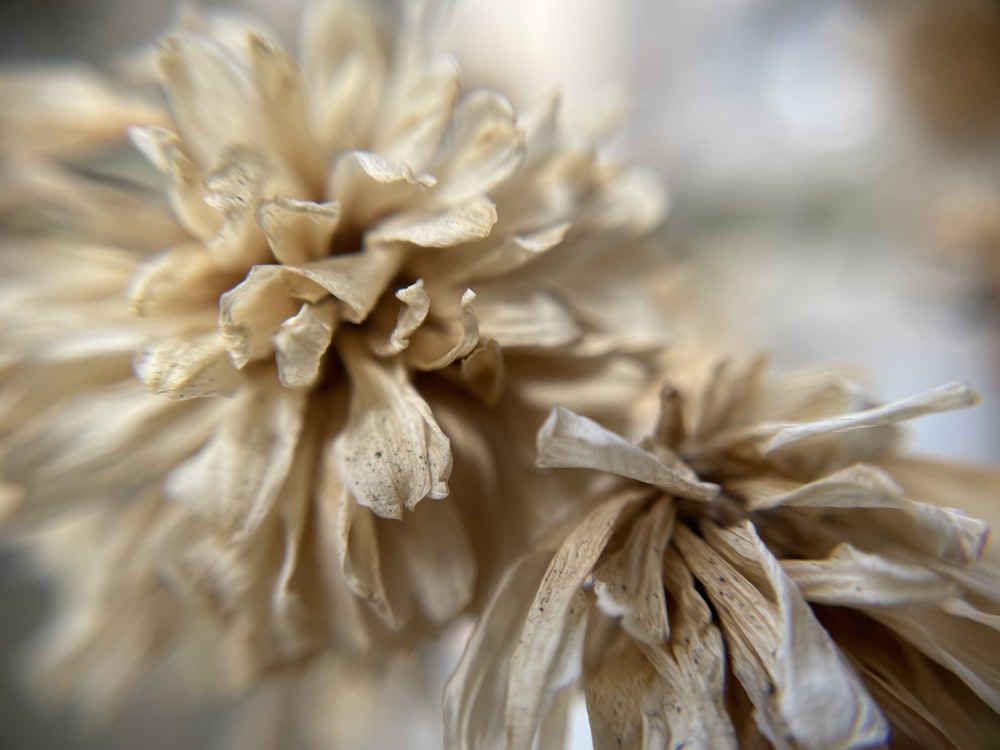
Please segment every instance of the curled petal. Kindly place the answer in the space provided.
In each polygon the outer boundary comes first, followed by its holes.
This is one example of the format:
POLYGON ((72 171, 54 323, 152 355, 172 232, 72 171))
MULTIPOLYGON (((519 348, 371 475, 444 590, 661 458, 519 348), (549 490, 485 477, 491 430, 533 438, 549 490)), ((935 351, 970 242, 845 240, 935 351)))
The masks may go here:
POLYGON ((476 298, 475 292, 467 290, 462 294, 458 325, 453 326, 457 332, 445 333, 430 330, 426 325, 415 336, 406 357, 407 361, 418 370, 427 371, 442 369, 457 360, 467 356, 472 352, 479 340, 479 329, 478 320, 472 304, 476 298))
POLYGON ((705 501, 713 499, 720 491, 717 485, 690 480, 668 466, 652 454, 638 447, 587 418, 577 415, 563 407, 556 406, 538 433, 538 465, 544 467, 588 468, 612 473, 648 484, 672 495, 694 500, 705 501))
POLYGON ((381 356, 390 356, 406 349, 410 343, 410 338, 425 320, 430 308, 430 299, 424 288, 423 281, 419 280, 409 286, 399 290, 395 295, 397 299, 404 303, 404 307, 400 310, 396 325, 390 335, 388 343, 375 347, 375 352, 381 356))
POLYGON ((279 380, 286 388, 310 388, 319 377, 322 360, 330 345, 336 326, 336 307, 331 299, 317 304, 303 304, 298 313, 282 322, 272 339, 274 347, 279 380))
POLYGON ((348 421, 334 442, 337 469, 358 503, 367 506, 381 517, 401 519, 404 508, 411 510, 424 498, 440 499, 447 496, 452 460, 449 441, 437 424, 427 404, 408 381, 406 371, 397 360, 375 360, 365 352, 359 339, 346 333, 340 338, 342 358, 351 380, 351 398, 348 421))

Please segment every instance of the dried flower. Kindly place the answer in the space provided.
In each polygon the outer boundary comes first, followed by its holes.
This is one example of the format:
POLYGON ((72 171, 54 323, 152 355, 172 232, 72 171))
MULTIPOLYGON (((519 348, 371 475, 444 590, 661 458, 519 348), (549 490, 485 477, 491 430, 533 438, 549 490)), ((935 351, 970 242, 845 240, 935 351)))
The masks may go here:
POLYGON ((480 747, 501 731, 510 750, 528 749, 539 732, 548 748, 561 731, 570 690, 583 683, 595 747, 723 747, 832 748, 882 746, 891 734, 894 745, 945 748, 992 747, 1000 736, 1000 646, 996 548, 983 552, 988 525, 949 505, 992 517, 999 477, 992 473, 910 458, 897 452, 895 422, 973 403, 976 395, 960 383, 884 406, 875 406, 853 382, 830 370, 766 378, 761 360, 741 368, 726 360, 695 375, 686 366, 662 391, 659 421, 653 437, 637 445, 564 408, 556 408, 538 435, 539 462, 544 466, 593 468, 621 478, 616 486, 596 496, 568 533, 540 546, 507 574, 475 632, 446 694, 446 730, 450 747, 480 747))
POLYGON ((662 196, 648 178, 599 160, 592 145, 561 133, 554 98, 523 117, 491 90, 462 91, 456 63, 432 48, 433 12, 390 15, 365 2, 314 2, 304 20, 301 65, 259 31, 195 17, 160 43, 156 58, 166 110, 142 98, 142 88, 57 73, 10 84, 21 98, 1 119, 4 161, 0 207, 21 233, 7 233, 0 257, 0 505, 10 529, 50 529, 35 548, 63 576, 67 608, 53 641, 61 679, 99 707, 118 694, 149 661, 174 644, 202 640, 198 625, 206 614, 218 627, 221 659, 228 679, 245 686, 267 671, 301 663, 324 649, 381 656, 436 631, 469 606, 538 515, 546 484, 531 467, 530 440, 520 440, 554 387, 598 415, 619 412, 648 375, 641 352, 660 337, 660 323, 641 296, 655 256, 643 239, 661 218, 662 196), (99 154, 129 120, 131 140, 164 177, 169 206, 129 178, 131 170, 103 174, 99 154), (101 111, 83 110, 87 91, 101 91, 101 111))

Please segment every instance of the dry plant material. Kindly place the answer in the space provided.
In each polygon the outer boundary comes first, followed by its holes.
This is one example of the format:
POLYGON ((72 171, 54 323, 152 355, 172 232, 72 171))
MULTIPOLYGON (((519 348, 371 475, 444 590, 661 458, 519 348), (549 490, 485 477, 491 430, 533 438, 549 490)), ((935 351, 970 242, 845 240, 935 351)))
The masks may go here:
POLYGON ((646 241, 664 208, 658 185, 632 170, 602 161, 588 139, 563 132, 556 98, 520 114, 498 92, 462 89, 457 63, 435 49, 436 4, 415 4, 396 15, 369 2, 312 2, 306 12, 298 61, 256 26, 190 14, 150 52, 155 95, 147 97, 142 74, 114 84, 73 70, 2 79, 0 212, 11 217, 0 252, 0 505, 8 535, 32 531, 34 547, 66 592, 51 644, 51 679, 100 709, 112 704, 142 669, 178 644, 204 643, 193 664, 236 688, 325 654, 339 664, 378 661, 438 633, 475 602, 543 509, 551 480, 533 467, 530 437, 548 407, 546 387, 587 405, 593 414, 621 414, 648 376, 647 354, 661 344, 663 326, 642 292, 657 276, 657 248, 646 241), (130 141, 160 175, 164 196, 131 181, 128 168, 110 179, 95 167, 127 125, 130 141))
POLYGON ((552 709, 575 684, 584 690, 595 748, 747 747, 810 748, 879 747, 892 740, 926 747, 987 748, 1000 736, 1000 597, 993 582, 1000 573, 993 548, 986 548, 988 524, 974 515, 993 518, 1000 475, 905 457, 896 450, 896 422, 973 404, 977 396, 959 383, 885 405, 874 405, 855 383, 830 369, 770 378, 759 360, 742 367, 727 360, 700 370, 689 362, 678 363, 662 393, 655 435, 636 445, 563 407, 556 407, 538 435, 538 461, 541 466, 595 469, 621 479, 586 503, 559 542, 539 545, 520 575, 507 577, 497 590, 446 692, 447 746, 464 749, 499 744, 511 750, 530 750, 552 709), (503 711, 502 725, 486 720, 490 710, 503 711))

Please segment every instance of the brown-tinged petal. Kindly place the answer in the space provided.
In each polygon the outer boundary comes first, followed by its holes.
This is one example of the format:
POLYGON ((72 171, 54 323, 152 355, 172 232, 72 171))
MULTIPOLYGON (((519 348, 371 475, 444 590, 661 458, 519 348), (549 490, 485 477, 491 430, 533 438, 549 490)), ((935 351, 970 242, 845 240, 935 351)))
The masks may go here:
POLYGON ((664 741, 662 747, 735 748, 737 744, 734 729, 725 705, 724 686, 726 671, 726 656, 721 633, 713 623, 712 610, 695 588, 693 577, 676 549, 669 547, 663 559, 663 578, 673 606, 670 611, 671 635, 669 642, 662 645, 638 644, 643 654, 663 679, 660 684, 664 741))
POLYGON ((978 403, 980 396, 965 383, 952 383, 918 395, 862 411, 803 424, 780 428, 764 447, 765 454, 773 453, 810 437, 847 430, 888 425, 935 413, 968 407, 978 403))
POLYGON ((275 259, 283 265, 300 265, 321 259, 330 254, 330 243, 340 219, 340 206, 336 203, 317 203, 280 197, 261 201, 257 210, 257 220, 265 235, 275 259))
POLYGON ((367 236, 367 242, 407 242, 421 247, 436 248, 454 246, 488 237, 498 217, 495 203, 484 197, 474 197, 465 203, 451 204, 442 210, 433 212, 402 212, 378 224, 367 236))
POLYGON ((932 558, 967 565, 979 557, 988 534, 988 525, 957 510, 913 501, 901 496, 898 486, 888 474, 871 466, 860 464, 805 485, 787 484, 770 480, 727 483, 727 489, 744 498, 752 510, 782 507, 825 509, 826 522, 815 529, 819 536, 832 529, 836 520, 838 533, 848 535, 851 541, 873 551, 891 541, 904 548, 919 550, 932 558))
POLYGON ((504 390, 506 378, 502 349, 494 339, 481 339, 480 345, 461 362, 461 377, 463 384, 473 392, 486 404, 492 406, 498 402, 504 390))
POLYGON ((405 369, 397 359, 375 360, 367 353, 360 339, 345 332, 339 339, 341 356, 351 381, 351 397, 348 420, 334 442, 337 468, 356 500, 384 518, 401 518, 404 508, 411 510, 424 498, 439 499, 447 496, 452 463, 449 440, 439 428, 428 406, 409 382, 405 369))
POLYGON ((631 506, 647 498, 649 491, 645 488, 621 492, 597 506, 567 537, 549 564, 530 609, 518 644, 511 657, 505 718, 507 750, 530 750, 543 715, 558 690, 578 677, 581 669, 581 654, 588 607, 582 586, 602 553, 622 514, 631 506))
POLYGON ((634 639, 642 643, 657 646, 662 645, 670 634, 663 580, 663 556, 671 535, 675 518, 675 508, 669 500, 664 499, 652 505, 646 513, 633 520, 627 537, 620 548, 604 556, 594 572, 594 590, 598 605, 606 615, 622 618, 622 627, 634 639))
POLYGON ((748 522, 725 530, 706 523, 701 527, 708 543, 682 525, 674 532, 678 548, 715 607, 726 636, 735 673, 759 713, 758 722, 765 735, 778 748, 834 748, 879 746, 887 740, 888 728, 877 707, 860 684, 777 561, 764 546, 748 522))
POLYGON ((822 560, 783 560, 782 566, 807 601, 822 604, 860 608, 865 606, 892 607, 910 604, 928 605, 941 603, 954 592, 955 584, 925 567, 894 560, 882 555, 865 553, 844 542, 837 546, 831 555, 822 560))
POLYGON ((323 358, 329 347, 337 324, 335 302, 330 299, 316 304, 304 303, 296 315, 282 322, 272 337, 279 380, 283 386, 296 389, 307 388, 313 386, 319 376, 323 358))
POLYGON ((223 339, 216 330, 204 334, 170 337, 158 339, 148 346, 135 363, 136 376, 155 394, 175 399, 187 399, 231 394, 240 383, 240 375, 229 358, 223 339))
POLYGON ((471 750, 488 745, 501 731, 499 705, 503 704, 506 694, 506 667, 516 643, 515 637, 525 618, 526 609, 550 560, 550 550, 542 549, 522 557, 508 567, 466 644, 463 654, 447 685, 444 696, 444 746, 450 750, 471 750))
POLYGON ((211 520, 220 533, 234 542, 245 540, 271 512, 291 467, 303 425, 304 396, 299 392, 260 382, 248 381, 242 386, 233 400, 228 403, 224 417, 216 426, 212 437, 202 450, 172 471, 167 480, 166 491, 170 497, 211 520))
POLYGON ((223 219, 219 212, 206 203, 202 169, 185 153, 179 137, 168 129, 156 126, 131 126, 127 132, 134 146, 168 178, 168 198, 175 214, 184 226, 199 239, 207 240, 218 233, 223 219))
POLYGON ((719 487, 713 484, 694 481, 677 473, 652 454, 638 447, 587 418, 577 415, 563 407, 556 406, 538 433, 538 466, 546 467, 588 468, 608 472, 639 481, 678 497, 702 501, 712 500, 718 493, 719 487))

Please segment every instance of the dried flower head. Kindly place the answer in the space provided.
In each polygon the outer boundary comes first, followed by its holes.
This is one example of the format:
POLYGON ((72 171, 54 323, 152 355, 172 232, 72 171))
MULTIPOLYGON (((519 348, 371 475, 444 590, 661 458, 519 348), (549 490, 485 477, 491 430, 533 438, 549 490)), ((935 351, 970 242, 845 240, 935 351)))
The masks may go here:
POLYGON ((1000 476, 906 457, 895 448, 895 422, 973 403, 976 395, 960 383, 891 404, 876 407, 855 384, 830 370, 767 378, 760 360, 742 368, 727 360, 692 377, 673 379, 662 391, 659 422, 652 437, 636 446, 588 419, 557 407, 538 435, 539 462, 544 466, 593 468, 620 477, 616 486, 596 496, 566 536, 524 558, 503 581, 474 634, 446 695, 446 729, 451 747, 478 747, 500 732, 511 750, 527 749, 540 732, 547 748, 563 727, 569 691, 582 682, 596 748, 726 747, 831 748, 882 746, 891 735, 894 746, 988 748, 1000 738, 1000 643, 996 548, 983 555, 988 525, 949 505, 992 516, 1000 476))
POLYGON ((561 132, 554 98, 523 117, 492 90, 463 91, 455 61, 432 48, 433 9, 395 15, 367 2, 313 2, 304 20, 300 63, 261 32, 214 19, 192 18, 158 44, 158 82, 167 106, 142 98, 142 90, 74 74, 5 79, 19 104, 2 115, 0 209, 12 221, 0 254, 0 506, 11 529, 51 527, 36 547, 65 576, 68 607, 54 642, 65 682, 76 687, 92 679, 86 698, 100 705, 166 646, 189 639, 206 613, 222 634, 224 664, 240 684, 328 649, 374 655, 433 632, 467 608, 519 537, 520 515, 545 488, 532 477, 530 442, 519 440, 553 387, 597 414, 618 412, 647 375, 640 351, 660 336, 642 296, 653 258, 644 239, 661 218, 662 195, 645 177, 599 159, 592 144, 561 132), (126 121, 131 141, 162 175, 167 201, 99 158, 126 121), (101 95, 99 111, 83 106, 101 95))

